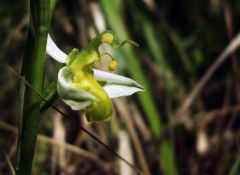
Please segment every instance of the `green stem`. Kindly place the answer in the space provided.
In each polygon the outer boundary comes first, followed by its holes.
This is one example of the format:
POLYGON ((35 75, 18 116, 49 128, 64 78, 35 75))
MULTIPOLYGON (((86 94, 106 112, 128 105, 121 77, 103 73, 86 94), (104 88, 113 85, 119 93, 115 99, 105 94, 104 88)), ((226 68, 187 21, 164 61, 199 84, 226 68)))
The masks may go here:
POLYGON ((240 170, 239 168, 240 166, 240 153, 239 151, 236 155, 236 159, 235 159, 234 163, 233 163, 229 173, 229 175, 237 175, 240 170))
MULTIPOLYGON (((144 87, 145 91, 146 92, 139 93, 138 96, 140 100, 140 102, 149 122, 152 131, 154 135, 154 136, 158 137, 161 135, 162 129, 162 124, 160 120, 160 113, 158 112, 153 100, 153 95, 152 97, 150 85, 146 77, 143 72, 137 57, 134 53, 132 47, 127 45, 122 48, 124 51, 123 56, 127 58, 128 58, 129 65, 131 65, 131 69, 129 69, 129 72, 133 78, 137 81, 144 87)), ((102 6, 107 18, 108 22, 110 26, 115 32, 119 40, 123 40, 127 38, 128 38, 128 34, 120 15, 121 14, 120 9, 121 9, 120 5, 120 1, 115 1, 101 0, 101 2, 102 6)))
MULTIPOLYGON (((47 37, 50 18, 50 4, 49 0, 30 0, 30 24, 27 39, 26 47, 24 56, 23 61, 22 70, 22 74, 25 78, 38 92, 42 93, 44 78, 44 71, 46 48, 46 43, 47 37)), ((27 175, 31 174, 31 169, 36 142, 37 134, 37 130, 40 119, 40 106, 41 100, 30 88, 26 86, 22 82, 20 92, 19 117, 19 138, 17 150, 17 160, 16 169, 17 175, 27 175)))
MULTIPOLYGON (((163 124, 161 120, 161 116, 154 101, 153 93, 152 95, 151 90, 151 86, 147 79, 147 78, 142 70, 138 57, 130 46, 125 46, 122 48, 124 52, 122 53, 124 57, 128 59, 127 61, 130 66, 129 72, 133 78, 141 84, 145 88, 145 92, 139 93, 138 96, 143 110, 146 115, 148 121, 152 132, 155 137, 159 139, 162 135, 163 129, 163 124)), ((116 32, 118 39, 122 40, 128 38, 128 34, 127 29, 122 19, 121 12, 122 9, 121 6, 122 1, 113 0, 111 1, 105 0, 101 0, 101 4, 105 13, 108 22, 111 28, 116 32)), ((159 152, 160 152, 160 158, 163 163, 164 174, 169 175, 178 175, 174 160, 174 153, 173 146, 172 142, 167 139, 162 142, 159 152)), ((166 69, 165 61, 161 60, 162 65, 166 69)))

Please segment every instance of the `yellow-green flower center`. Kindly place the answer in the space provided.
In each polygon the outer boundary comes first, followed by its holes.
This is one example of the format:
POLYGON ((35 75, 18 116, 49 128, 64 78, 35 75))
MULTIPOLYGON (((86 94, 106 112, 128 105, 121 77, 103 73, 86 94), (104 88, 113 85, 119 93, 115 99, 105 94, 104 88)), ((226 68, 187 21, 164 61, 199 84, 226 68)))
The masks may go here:
POLYGON ((98 52, 94 51, 90 52, 79 52, 77 49, 73 50, 71 54, 69 54, 69 59, 72 60, 71 63, 67 65, 70 69, 72 73, 73 77, 72 78, 72 87, 80 89, 85 91, 95 96, 96 100, 92 102, 92 103, 86 110, 86 116, 88 121, 99 121, 106 120, 111 117, 112 111, 112 105, 108 95, 104 90, 100 84, 95 80, 91 66, 94 62, 99 61, 100 59, 98 52))

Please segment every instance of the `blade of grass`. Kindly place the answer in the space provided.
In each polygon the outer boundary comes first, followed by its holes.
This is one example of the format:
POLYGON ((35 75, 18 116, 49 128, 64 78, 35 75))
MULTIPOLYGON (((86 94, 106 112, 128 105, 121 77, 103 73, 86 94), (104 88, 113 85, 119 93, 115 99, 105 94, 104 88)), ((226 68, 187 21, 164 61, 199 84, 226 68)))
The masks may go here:
MULTIPOLYGON (((124 52, 123 53, 124 57, 128 59, 129 60, 125 60, 131 65, 131 69, 129 66, 129 72, 134 79, 144 86, 145 90, 145 92, 141 93, 138 94, 139 99, 143 109, 145 113, 146 114, 152 131, 156 137, 159 137, 162 130, 162 125, 160 119, 160 115, 154 103, 153 97, 152 95, 150 86, 145 75, 141 68, 140 63, 131 46, 125 46, 122 48, 124 52)), ((117 7, 116 1, 112 1, 102 0, 101 3, 103 8, 106 15, 106 17, 111 28, 116 32, 117 36, 120 40, 122 40, 126 38, 129 38, 127 31, 123 23, 120 13, 119 3, 117 7)))
POLYGON ((238 172, 240 165, 240 151, 236 156, 236 158, 230 170, 229 175, 237 175, 239 171, 238 172))
POLYGON ((145 39, 147 46, 150 50, 150 54, 152 54, 154 58, 163 71, 164 72, 169 71, 169 67, 168 64, 165 59, 165 55, 163 54, 163 50, 161 44, 159 43, 159 39, 157 35, 156 34, 156 27, 154 27, 152 22, 144 15, 146 14, 140 13, 141 8, 139 11, 136 7, 135 8, 133 3, 131 3, 131 8, 134 8, 134 11, 132 11, 136 14, 134 20, 139 24, 142 26, 141 30, 145 39))
MULTIPOLYGON (((140 63, 137 57, 132 48, 132 47, 128 46, 123 48, 125 58, 128 58, 127 62, 132 66, 128 67, 130 73, 133 78, 143 85, 145 89, 145 93, 139 93, 138 96, 142 107, 146 115, 152 131, 155 137, 160 137, 162 133, 162 123, 160 119, 160 114, 157 109, 151 91, 150 85, 141 68, 140 63)), ((129 38, 126 27, 122 19, 121 12, 121 7, 120 2, 114 0, 110 1, 106 0, 100 0, 105 13, 108 22, 111 27, 117 34, 119 39, 129 38)), ((162 159, 164 166, 164 170, 167 175, 173 175, 177 174, 177 173, 174 161, 174 154, 173 147, 170 142, 164 140, 160 148, 160 158, 162 159)))

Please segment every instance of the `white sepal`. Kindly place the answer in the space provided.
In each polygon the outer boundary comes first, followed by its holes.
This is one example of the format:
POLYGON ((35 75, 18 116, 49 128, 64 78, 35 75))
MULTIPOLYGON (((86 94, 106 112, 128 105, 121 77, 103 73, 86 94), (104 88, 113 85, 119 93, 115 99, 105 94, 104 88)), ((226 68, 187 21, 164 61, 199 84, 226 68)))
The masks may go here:
POLYGON ((46 50, 47 54, 57 61, 61 63, 65 63, 67 62, 67 58, 68 56, 58 48, 58 47, 54 42, 49 34, 48 33, 47 43, 46 50))
POLYGON ((58 93, 62 100, 74 110, 80 110, 85 108, 89 106, 92 102, 93 101, 97 99, 92 95, 89 93, 80 89, 72 87, 72 76, 67 67, 65 66, 59 70, 58 76, 58 80, 57 89, 58 93))
POLYGON ((115 98, 123 96, 129 96, 135 93, 135 92, 142 91, 143 91, 143 90, 136 87, 131 87, 122 85, 110 84, 105 84, 107 85, 103 86, 104 90, 106 91, 109 96, 109 98, 115 98))
POLYGON ((117 75, 112 73, 107 72, 94 69, 93 70, 95 79, 102 84, 104 89, 108 94, 110 98, 114 98, 123 96, 127 96, 131 95, 136 92, 141 91, 145 90, 144 89, 140 84, 133 80, 129 78, 122 76, 117 75))

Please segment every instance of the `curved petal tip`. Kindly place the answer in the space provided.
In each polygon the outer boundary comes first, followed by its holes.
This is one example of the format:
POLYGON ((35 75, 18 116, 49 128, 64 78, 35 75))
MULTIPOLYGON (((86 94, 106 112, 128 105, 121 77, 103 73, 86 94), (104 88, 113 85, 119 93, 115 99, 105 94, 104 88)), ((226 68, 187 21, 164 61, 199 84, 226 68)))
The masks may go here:
POLYGON ((60 50, 56 44, 54 42, 49 34, 48 33, 47 43, 46 50, 47 54, 57 61, 61 63, 66 63, 67 61, 67 57, 68 57, 64 52, 60 50))

